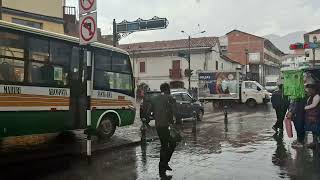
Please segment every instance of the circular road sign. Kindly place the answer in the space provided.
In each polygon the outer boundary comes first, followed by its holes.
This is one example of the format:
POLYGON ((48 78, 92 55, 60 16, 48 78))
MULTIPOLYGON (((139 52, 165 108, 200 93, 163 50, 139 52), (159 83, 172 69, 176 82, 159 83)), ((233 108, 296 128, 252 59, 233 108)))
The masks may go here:
POLYGON ((96 23, 93 17, 92 16, 88 16, 82 20, 81 24, 80 33, 81 37, 83 40, 88 42, 89 41, 93 38, 96 32, 96 23))
POLYGON ((86 11, 87 11, 92 8, 95 2, 95 0, 80 0, 80 2, 81 8, 85 10, 86 11))

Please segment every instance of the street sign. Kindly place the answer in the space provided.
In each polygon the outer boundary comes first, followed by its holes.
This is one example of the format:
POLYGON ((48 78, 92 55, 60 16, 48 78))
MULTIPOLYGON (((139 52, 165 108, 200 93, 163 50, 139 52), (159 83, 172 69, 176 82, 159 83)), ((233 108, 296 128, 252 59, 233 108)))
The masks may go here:
POLYGON ((148 20, 139 19, 135 21, 131 22, 125 21, 116 24, 117 33, 130 33, 140 31, 154 30, 159 29, 163 29, 167 28, 169 22, 168 21, 166 18, 153 17, 152 19, 148 20))
POLYGON ((96 12, 94 13, 89 14, 80 17, 79 25, 80 41, 80 45, 84 45, 97 41, 97 14, 96 12))
POLYGON ((316 42, 317 43, 310 42, 308 43, 306 43, 302 44, 304 43, 299 43, 291 44, 289 47, 290 50, 305 49, 314 49, 319 48, 320 44, 316 42))
POLYGON ((80 15, 83 14, 89 13, 93 11, 96 11, 97 7, 97 3, 96 0, 79 0, 79 11, 80 15))

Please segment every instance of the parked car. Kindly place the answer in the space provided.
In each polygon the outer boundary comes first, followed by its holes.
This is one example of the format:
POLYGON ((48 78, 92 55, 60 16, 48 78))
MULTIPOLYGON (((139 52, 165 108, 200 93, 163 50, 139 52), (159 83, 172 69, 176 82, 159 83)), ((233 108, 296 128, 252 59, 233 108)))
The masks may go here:
MULTIPOLYGON (((176 101, 175 103, 174 110, 174 119, 176 123, 181 123, 182 119, 191 118, 193 117, 193 111, 194 113, 195 111, 197 120, 200 121, 203 119, 204 111, 204 109, 200 102, 192 97, 186 90, 173 90, 172 89, 171 94, 176 101)), ((140 118, 148 123, 152 120, 154 120, 151 104, 153 98, 160 94, 160 91, 148 91, 150 92, 146 92, 142 102, 140 106, 140 118)))

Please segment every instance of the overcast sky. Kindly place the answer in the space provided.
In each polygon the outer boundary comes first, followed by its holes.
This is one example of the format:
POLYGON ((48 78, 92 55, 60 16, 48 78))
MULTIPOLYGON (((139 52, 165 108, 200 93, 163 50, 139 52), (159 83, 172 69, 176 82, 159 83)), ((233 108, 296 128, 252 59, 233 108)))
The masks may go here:
MULTIPOLYGON (((202 36, 221 36, 234 29, 237 29, 261 36, 270 34, 285 35, 291 32, 300 31, 311 31, 320 28, 320 0, 98 0, 98 25, 102 30, 103 34, 112 34, 112 21, 115 17, 118 23, 125 19, 129 21, 133 21, 139 18, 145 19, 149 19, 154 16, 165 17, 169 20, 169 25, 167 29, 144 32, 137 32, 130 35, 120 41, 120 43, 131 43, 145 41, 168 40, 173 39, 184 38, 187 36, 182 34, 181 30, 192 33, 204 30, 207 32, 202 36)), ((78 7, 78 0, 66 0, 67 4, 78 7)))

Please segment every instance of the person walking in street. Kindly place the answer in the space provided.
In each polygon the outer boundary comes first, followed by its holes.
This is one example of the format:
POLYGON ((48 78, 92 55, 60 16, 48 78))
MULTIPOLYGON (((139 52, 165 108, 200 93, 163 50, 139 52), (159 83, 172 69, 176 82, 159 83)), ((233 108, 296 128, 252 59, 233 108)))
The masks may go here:
POLYGON ((277 131, 283 132, 283 122, 287 111, 290 103, 289 102, 288 98, 283 93, 283 84, 281 84, 280 81, 278 87, 279 89, 273 93, 271 99, 272 105, 276 112, 277 120, 275 124, 272 128, 275 132, 279 132, 277 131))
POLYGON ((291 102, 289 106, 289 109, 287 114, 287 118, 292 120, 294 124, 297 135, 297 140, 292 143, 292 147, 294 148, 303 147, 304 143, 305 135, 305 130, 304 126, 305 122, 305 111, 304 109, 306 101, 306 97, 304 83, 304 78, 303 71, 301 70, 294 70, 290 71, 283 71, 282 74, 284 82, 283 85, 284 90, 284 94, 288 96, 291 102))
POLYGON ((173 153, 176 146, 176 142, 174 140, 170 135, 169 126, 173 125, 173 114, 175 101, 174 99, 170 94, 170 87, 168 83, 163 83, 160 87, 161 94, 154 98, 152 103, 152 107, 154 114, 156 130, 160 140, 161 146, 160 155, 159 170, 159 174, 161 178, 165 178, 167 177, 166 172, 167 170, 172 171, 168 164, 169 163, 173 153))
POLYGON ((292 119, 294 124, 297 135, 297 140, 296 140, 292 143, 292 147, 295 148, 299 148, 304 146, 305 132, 305 111, 304 109, 306 102, 305 98, 298 98, 300 99, 296 99, 292 100, 289 106, 289 111, 287 114, 288 118, 292 119))
POLYGON ((313 141, 312 143, 307 145, 308 148, 312 148, 313 149, 317 147, 319 142, 318 143, 318 139, 320 135, 320 98, 319 91, 316 84, 307 84, 306 87, 306 91, 309 97, 307 101, 307 103, 305 107, 306 114, 306 121, 305 125, 306 131, 311 131, 313 135, 313 141))

